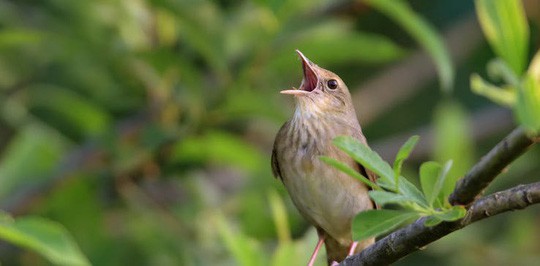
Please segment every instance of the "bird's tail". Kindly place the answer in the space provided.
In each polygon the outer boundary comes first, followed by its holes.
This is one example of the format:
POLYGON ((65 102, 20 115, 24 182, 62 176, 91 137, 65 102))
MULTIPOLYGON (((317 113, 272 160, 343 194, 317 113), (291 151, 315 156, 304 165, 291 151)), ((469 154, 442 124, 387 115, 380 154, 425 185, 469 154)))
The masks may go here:
MULTIPOLYGON (((328 265, 331 265, 334 261, 338 263, 342 261, 347 257, 352 243, 347 245, 343 245, 333 238, 327 235, 325 238, 325 246, 327 255, 327 259, 328 265)), ((375 242, 375 238, 364 240, 359 242, 354 252, 355 255, 360 252, 368 246, 375 242)))

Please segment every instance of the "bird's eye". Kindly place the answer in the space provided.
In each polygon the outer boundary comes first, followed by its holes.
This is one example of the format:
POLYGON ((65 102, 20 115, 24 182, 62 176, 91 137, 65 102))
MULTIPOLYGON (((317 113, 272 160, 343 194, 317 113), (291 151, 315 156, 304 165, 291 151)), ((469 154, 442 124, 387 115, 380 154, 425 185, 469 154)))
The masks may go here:
POLYGON ((334 79, 332 79, 328 81, 327 84, 328 88, 332 90, 336 89, 338 86, 338 81, 334 79))

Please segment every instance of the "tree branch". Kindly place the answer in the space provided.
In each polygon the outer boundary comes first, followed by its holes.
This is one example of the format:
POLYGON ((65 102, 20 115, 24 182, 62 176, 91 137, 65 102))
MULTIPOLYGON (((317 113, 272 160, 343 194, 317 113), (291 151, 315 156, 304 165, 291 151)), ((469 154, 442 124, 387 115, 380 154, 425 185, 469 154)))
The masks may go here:
POLYGON ((462 219, 461 224, 465 226, 477 221, 502 213, 508 211, 523 209, 533 204, 540 203, 540 182, 536 182, 528 185, 520 185, 510 189, 498 192, 477 200, 469 209, 466 216, 462 219))
POLYGON ((458 182, 454 191, 450 196, 449 200, 452 205, 469 205, 493 180, 496 176, 500 174, 505 167, 522 154, 533 144, 535 143, 533 139, 529 138, 522 128, 517 128, 499 143, 473 167, 465 177, 458 182))
POLYGON ((540 203, 540 182, 527 185, 522 185, 503 191, 492 194, 474 202, 468 210, 465 218, 455 222, 447 222, 431 227, 424 226, 424 222, 426 218, 421 218, 414 223, 402 229, 397 231, 378 241, 357 255, 345 259, 340 265, 346 266, 351 265, 386 265, 392 263, 434 241, 450 233, 477 221, 505 212, 524 208, 530 205, 540 203))
MULTIPOLYGON (((358 254, 350 257, 343 261, 340 265, 386 265, 394 262, 438 239, 473 222, 510 210, 521 209, 529 205, 540 202, 540 183, 535 183, 530 185, 517 187, 490 195, 475 202, 469 207, 466 217, 454 222, 444 222, 432 227, 424 226, 425 217, 420 219, 413 223, 381 239, 358 254)), ((458 183, 453 193, 450 197, 450 202, 455 205, 459 204, 468 205, 474 200, 505 167, 522 154, 539 139, 530 139, 523 130, 518 128, 512 132, 479 161, 458 183)))

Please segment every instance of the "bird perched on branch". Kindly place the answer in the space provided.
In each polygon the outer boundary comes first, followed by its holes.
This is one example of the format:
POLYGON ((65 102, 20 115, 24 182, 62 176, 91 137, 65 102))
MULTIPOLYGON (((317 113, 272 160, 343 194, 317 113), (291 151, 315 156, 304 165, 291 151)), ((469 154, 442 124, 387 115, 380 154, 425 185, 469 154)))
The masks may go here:
POLYGON ((332 144, 334 138, 341 135, 352 136, 367 145, 356 115, 348 88, 339 76, 316 65, 297 50, 302 62, 304 76, 300 88, 281 91, 281 93, 295 96, 296 108, 292 117, 281 128, 276 136, 271 159, 273 174, 283 182, 293 202, 303 217, 316 227, 319 239, 308 265, 313 264, 319 250, 324 242, 327 254, 327 260, 329 264, 340 262, 348 256, 359 252, 372 243, 374 239, 365 240, 359 243, 352 240, 351 223, 357 213, 375 208, 368 195, 368 187, 358 180, 321 161, 318 156, 324 155, 338 160, 357 170, 372 181, 377 177, 332 144))

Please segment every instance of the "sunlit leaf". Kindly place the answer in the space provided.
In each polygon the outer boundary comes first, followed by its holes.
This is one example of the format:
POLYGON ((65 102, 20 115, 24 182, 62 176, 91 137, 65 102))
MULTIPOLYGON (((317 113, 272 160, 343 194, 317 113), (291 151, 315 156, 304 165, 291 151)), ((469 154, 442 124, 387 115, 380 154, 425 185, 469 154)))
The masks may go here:
POLYGON ((516 74, 514 72, 507 63, 499 58, 494 59, 489 61, 487 65, 487 72, 491 79, 496 80, 501 80, 509 86, 511 87, 515 87, 519 86, 520 81, 520 77, 516 74))
MULTIPOLYGON (((317 242, 318 238, 315 228, 311 228, 300 238, 295 238, 295 240, 291 242, 279 242, 273 254, 269 265, 275 266, 290 265, 302 265, 306 263, 306 258, 309 258, 313 251, 313 244, 317 242)), ((326 262, 323 249, 319 254, 318 258, 318 262, 326 262)), ((317 263, 317 261, 315 265, 324 265, 321 263, 317 263)), ((268 265, 267 263, 262 265, 268 265)))
POLYGON ((10 29, 3 29, 0 33, 0 50, 8 48, 19 47, 22 45, 31 44, 35 44, 42 40, 45 34, 42 32, 26 29, 18 29, 12 28, 10 29))
POLYGON ((271 265, 276 266, 278 266, 290 264, 299 259, 298 256, 296 248, 295 243, 291 242, 280 242, 277 247, 272 257, 272 260, 271 265))
POLYGON ((428 227, 431 227, 436 225, 442 222, 443 221, 435 216, 428 216, 424 221, 424 225, 428 227))
POLYGON ((540 79, 537 79, 528 74, 527 74, 518 93, 518 100, 516 106, 515 105, 517 118, 520 124, 524 126, 526 129, 534 134, 540 133, 540 79))
POLYGON ((377 153, 373 151, 366 145, 354 138, 346 136, 341 136, 334 139, 333 143, 346 153, 365 167, 376 173, 380 178, 390 181, 392 184, 394 181, 394 174, 393 170, 388 163, 383 160, 377 153))
POLYGON ((462 206, 452 206, 451 208, 436 212, 436 213, 426 218, 424 222, 425 227, 426 226, 434 226, 444 221, 449 221, 447 222, 455 221, 462 218, 466 215, 466 209, 462 206))
POLYGON ((434 28, 422 18, 415 13, 410 7, 406 1, 398 0, 386 1, 388 0, 366 0, 365 2, 378 10, 397 22, 402 27, 417 40, 420 45, 430 54, 436 64, 440 79, 440 84, 442 89, 447 92, 453 90, 454 76, 454 71, 450 57, 442 39, 434 28))
POLYGON ((498 56, 505 60, 517 76, 521 75, 525 69, 528 52, 529 28, 521 1, 509 0, 499 0, 495 1, 489 0, 475 0, 478 19, 486 37, 491 46, 498 56))
POLYGON ((470 80, 471 90, 477 94, 481 95, 487 98, 496 103, 508 107, 513 107, 516 101, 516 89, 512 88, 504 87, 505 88, 498 87, 489 83, 483 79, 477 74, 472 74, 470 80))
POLYGON ((434 216, 444 221, 454 221, 460 219, 464 217, 466 213, 466 210, 464 206, 455 205, 457 206, 452 206, 452 208, 445 210, 442 212, 437 212, 434 216))
POLYGON ((383 191, 377 191, 373 190, 368 192, 368 193, 377 205, 382 206, 383 206, 390 203, 391 204, 395 204, 404 205, 411 204, 415 201, 404 195, 391 192, 383 191))
POLYGON ((344 151, 355 160, 379 176, 377 183, 386 189, 393 191, 398 191, 409 197, 422 206, 427 206, 427 203, 422 194, 415 186, 402 176, 399 177, 399 183, 397 187, 396 186, 393 170, 388 163, 383 160, 377 153, 373 151, 366 145, 354 138, 346 136, 340 136, 334 139, 334 144, 344 151))
POLYGON ((540 81, 540 48, 536 53, 531 62, 529 66, 528 73, 528 74, 532 76, 535 80, 540 81))
POLYGON ((372 188, 377 189, 381 189, 376 184, 372 182, 357 171, 351 168, 344 163, 330 157, 324 156, 320 156, 320 159, 324 162, 351 176, 354 177, 367 185, 372 188))
POLYGON ((411 137, 402 145, 396 156, 396 158, 394 162, 394 166, 393 166, 395 178, 399 177, 401 173, 402 166, 405 159, 407 159, 410 154, 414 148, 420 137, 416 135, 411 137))
POLYGON ((225 246, 237 261, 238 265, 248 266, 253 265, 262 265, 264 260, 263 253, 259 245, 257 245, 254 239, 251 239, 242 233, 235 231, 222 215, 217 215, 215 220, 217 224, 217 228, 220 235, 223 241, 225 246))
POLYGON ((520 123, 526 127, 532 134, 540 134, 540 49, 533 58, 518 93, 518 103, 516 106, 516 114, 520 123))
POLYGON ((278 193, 273 190, 271 190, 268 194, 269 203, 272 210, 272 215, 275 224, 278 237, 278 240, 282 243, 290 242, 291 240, 290 231, 286 209, 283 201, 280 197, 278 193))
POLYGON ((0 221, 0 238, 22 247, 31 249, 46 257, 52 263, 58 265, 91 265, 70 235, 62 225, 39 217, 23 217, 10 221, 0 221))
POLYGON ((360 240, 381 235, 389 232, 405 222, 419 216, 414 212, 391 210, 384 210, 370 210, 361 212, 354 218, 352 226, 353 234, 353 239, 357 241, 360 240))

